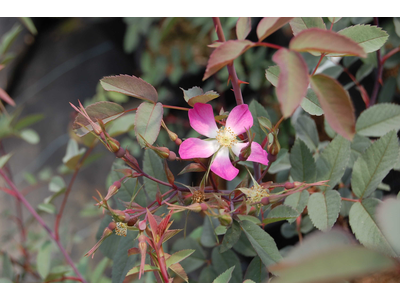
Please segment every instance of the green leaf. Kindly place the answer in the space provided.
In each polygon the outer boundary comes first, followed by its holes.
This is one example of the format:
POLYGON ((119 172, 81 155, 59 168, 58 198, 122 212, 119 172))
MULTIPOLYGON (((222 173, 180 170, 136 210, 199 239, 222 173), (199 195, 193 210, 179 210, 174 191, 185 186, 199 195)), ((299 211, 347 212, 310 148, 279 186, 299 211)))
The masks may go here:
POLYGON ((313 28, 327 29, 326 28, 325 23, 324 23, 322 18, 320 17, 297 17, 292 19, 289 23, 292 29, 293 33, 294 37, 295 36, 302 31, 306 29, 313 28))
POLYGON ((181 88, 184 94, 184 98, 187 103, 191 106, 194 107, 195 103, 206 103, 220 96, 219 95, 218 93, 214 91, 207 91, 205 94, 201 88, 196 86, 188 90, 185 90, 181 88))
POLYGON ((244 277, 245 281, 247 280, 251 280, 256 283, 263 283, 267 281, 269 276, 267 269, 263 264, 261 260, 257 255, 250 263, 247 269, 244 277))
POLYGON ((156 89, 150 84, 140 78, 134 76, 124 75, 115 76, 103 77, 100 82, 105 91, 111 91, 121 93, 133 97, 148 101, 154 103, 156 103, 158 99, 158 95, 156 89))
POLYGON ((21 17, 19 18, 26 28, 34 35, 38 34, 37 33, 37 30, 31 18, 27 17, 21 17))
MULTIPOLYGON (((146 150, 144 154, 143 163, 143 170, 145 173, 165 182, 168 182, 167 178, 164 171, 163 164, 161 159, 154 151, 150 150, 146 150)), ((159 189, 162 194, 168 191, 168 187, 157 183, 154 181, 147 178, 143 178, 145 189, 149 199, 153 201, 156 197, 156 194, 159 189)))
POLYGON ((100 261, 91 275, 91 282, 94 283, 100 283, 100 280, 110 260, 106 257, 100 261))
MULTIPOLYGON (((253 120, 257 120, 260 117, 264 117, 268 119, 270 119, 269 115, 265 108, 257 101, 253 99, 249 106, 249 109, 252 115, 253 119, 253 120)), ((260 144, 261 144, 265 136, 258 122, 254 122, 252 127, 251 129, 256 135, 254 141, 260 144)))
POLYGON ((282 114, 286 118, 292 115, 294 111, 300 104, 303 98, 306 96, 309 83, 308 68, 302 56, 298 53, 282 48, 274 54, 272 59, 280 67, 280 73, 276 90, 277 96, 280 103, 282 114))
POLYGON ((289 49, 300 52, 304 52, 333 53, 337 56, 344 56, 353 55, 362 57, 366 57, 367 55, 361 46, 359 45, 351 39, 335 32, 322 29, 318 28, 311 28, 302 31, 290 41, 289 45, 289 49))
POLYGON ((340 212, 341 200, 340 194, 335 190, 328 190, 325 194, 319 193, 313 193, 309 198, 307 207, 308 209, 308 213, 314 225, 319 229, 323 231, 327 231, 330 230, 336 221, 340 212))
POLYGON ((234 250, 238 253, 246 257, 255 257, 257 254, 254 250, 247 237, 245 233, 242 232, 238 240, 233 247, 234 250))
POLYGON ((238 57, 250 48, 254 44, 250 41, 246 40, 230 40, 223 43, 215 49, 212 53, 209 58, 204 76, 202 80, 205 80, 238 57))
MULTIPOLYGON (((91 119, 94 123, 98 124, 97 119, 100 119, 105 124, 119 117, 124 113, 124 109, 121 105, 111 102, 101 101, 103 102, 97 102, 86 107, 85 109, 87 113, 91 119)), ((76 134, 81 137, 93 130, 92 126, 89 123, 81 114, 78 114, 73 124, 73 129, 76 134), (85 126, 86 128, 82 127, 85 126)))
POLYGON ((319 187, 321 191, 326 191, 327 189, 331 189, 339 182, 343 175, 349 159, 351 151, 350 150, 350 142, 338 134, 322 152, 319 157, 316 163, 317 173, 316 181, 330 180, 325 184, 328 184, 328 187, 322 186, 319 187))
POLYGON ((233 266, 218 276, 213 282, 214 283, 228 283, 230 280, 232 276, 232 273, 235 268, 235 266, 233 266))
POLYGON ((299 212, 294 209, 290 206, 283 205, 279 205, 271 210, 268 214, 266 218, 264 218, 262 222, 265 224, 268 224, 280 221, 287 220, 290 222, 295 220, 298 216, 299 212))
POLYGON ((388 241, 397 254, 397 256, 400 256, 400 231, 394 228, 400 228, 400 201, 394 197, 387 199, 378 205, 376 212, 376 218, 380 228, 388 241))
POLYGON ((186 249, 177 252, 171 255, 166 261, 167 268, 174 264, 179 263, 183 260, 190 256, 191 254, 195 252, 195 250, 190 249, 186 249))
MULTIPOLYGON (((145 264, 144 267, 144 272, 158 271, 159 269, 158 267, 145 264)), ((140 266, 136 266, 129 270, 126 276, 128 276, 139 273, 140 271, 140 266)))
POLYGON ((19 25, 15 24, 9 31, 2 36, 2 38, 0 46, 0 55, 4 55, 9 49, 16 39, 19 34, 22 30, 22 27, 19 25))
POLYGON ((12 282, 14 275, 13 266, 11 260, 9 256, 5 251, 2 256, 2 277, 10 280, 10 282, 12 282))
POLYGON ((31 129, 24 129, 20 131, 20 137, 27 142, 31 144, 38 144, 40 140, 40 138, 38 134, 35 130, 31 129))
POLYGON ((399 155, 399 150, 398 139, 395 131, 393 130, 388 133, 375 142, 360 156, 358 158, 354 164, 353 168, 353 172, 351 180, 352 189, 355 195, 361 199, 369 196, 377 187, 392 168, 397 160, 399 155))
POLYGON ((40 210, 46 212, 50 214, 55 214, 56 212, 56 206, 55 208, 54 204, 50 203, 41 203, 36 207, 40 210))
POLYGON ((33 114, 28 116, 27 116, 18 121, 13 127, 14 127, 14 129, 18 131, 24 128, 34 124, 40 121, 44 118, 44 115, 42 114, 33 114))
POLYGON ((196 250, 195 251, 192 255, 188 257, 183 261, 181 263, 182 266, 187 273, 189 273, 196 270, 202 266, 205 263, 206 259, 203 249, 197 241, 190 237, 186 237, 185 239, 183 238, 179 239, 173 244, 172 248, 172 252, 176 252, 180 250, 192 249, 196 250))
POLYGON ((110 136, 114 137, 130 131, 135 128, 134 127, 135 123, 135 118, 136 114, 128 114, 124 115, 112 122, 111 126, 108 128, 107 132, 108 132, 110 136))
POLYGON ((86 149, 84 148, 78 149, 78 144, 74 139, 70 139, 67 145, 67 148, 66 153, 62 160, 65 165, 69 168, 73 170, 75 169, 82 156, 86 151, 86 149))
POLYGON ((160 131, 161 122, 163 117, 163 108, 162 104, 158 102, 154 104, 145 102, 141 103, 137 110, 135 120, 135 133, 138 141, 143 149, 146 145, 144 138, 151 146, 156 140, 160 131))
POLYGON ((278 17, 264 17, 259 23, 256 30, 259 41, 261 41, 282 27, 289 22, 292 18, 278 17))
POLYGON ((228 269, 232 267, 235 267, 232 274, 231 278, 231 282, 234 283, 241 283, 242 281, 242 274, 240 262, 239 258, 236 255, 232 250, 228 250, 222 254, 221 255, 219 247, 215 247, 212 252, 212 265, 214 266, 214 270, 219 274, 220 270, 224 270, 228 269))
POLYGON ((0 157, 0 168, 3 168, 7 163, 11 157, 12 157, 13 153, 9 153, 7 154, 6 154, 0 157))
POLYGON ((58 176, 53 176, 49 184, 49 187, 48 187, 50 191, 56 193, 60 191, 61 190, 66 187, 65 183, 62 177, 58 176))
POLYGON ((283 258, 279 252, 279 251, 273 238, 267 233, 257 225, 251 222, 245 220, 241 222, 242 228, 254 249, 266 267, 277 262, 283 258))
POLYGON ((243 40, 247 37, 251 30, 251 18, 249 17, 240 17, 237 22, 236 25, 236 35, 238 40, 243 40))
POLYGON ((282 148, 278 154, 277 157, 276 161, 272 163, 268 171, 271 174, 275 174, 281 171, 288 170, 291 168, 291 167, 288 150, 283 148, 282 148))
POLYGON ((51 264, 51 260, 52 242, 50 241, 45 241, 39 250, 37 257, 37 270, 42 279, 45 279, 49 273, 51 264))
POLYGON ((133 231, 128 231, 127 236, 121 238, 119 242, 117 250, 113 256, 112 277, 112 283, 121 283, 125 278, 135 264, 138 256, 136 255, 132 255, 128 256, 128 250, 133 247, 137 246, 138 243, 136 239, 138 233, 133 231))
POLYGON ((317 130, 315 123, 315 121, 309 117, 304 115, 297 118, 296 123, 294 123, 294 127, 296 132, 296 136, 306 143, 306 144, 312 152, 315 152, 318 147, 319 143, 318 131, 317 130))
POLYGON ((205 247, 213 247, 219 242, 216 237, 215 230, 216 227, 220 224, 217 218, 213 218, 209 216, 205 216, 204 218, 203 229, 202 234, 200 240, 201 245, 205 247))
POLYGON ((306 190, 301 191, 303 192, 298 192, 290 195, 285 199, 284 204, 288 206, 290 206, 298 212, 297 217, 302 213, 307 205, 310 196, 308 191, 306 190))
POLYGON ((221 253, 222 253, 228 250, 234 246, 239 239, 241 234, 241 228, 239 223, 235 220, 233 220, 231 227, 228 228, 224 236, 220 249, 221 253))
POLYGON ((215 278, 216 278, 218 274, 215 271, 212 265, 209 265, 202 269, 202 270, 199 277, 199 283, 212 283, 215 278))
POLYGON ((387 40, 389 36, 387 32, 376 26, 367 25, 363 24, 359 24, 354 26, 348 27, 339 31, 338 33, 349 38, 350 38, 362 47, 366 53, 374 52, 379 49, 384 45, 387 40))
POLYGON ((292 167, 290 173, 294 181, 305 182, 310 183, 315 181, 316 171, 315 162, 309 149, 304 142, 300 139, 296 139, 295 143, 291 150, 290 160, 292 167))
POLYGON ((358 157, 365 152, 365 151, 372 143, 370 139, 366 137, 356 134, 351 144, 351 153, 349 162, 348 166, 352 168, 354 164, 358 157))
POLYGON ((343 17, 328 17, 329 21, 332 23, 336 23, 343 17))
POLYGON ((334 131, 351 141, 355 133, 355 121, 354 108, 347 91, 345 91, 339 82, 334 79, 322 74, 311 76, 311 86, 318 97, 320 103, 325 115, 326 119, 334 131))
POLYGON ((380 137, 392 130, 398 131, 400 128, 400 105, 393 104, 387 103, 383 103, 374 105, 363 111, 357 120, 356 126, 356 130, 358 134, 365 136, 369 136, 380 137))
MULTIPOLYGON (((378 225, 375 215, 376 208, 381 202, 380 200, 372 198, 367 198, 369 199, 364 199, 361 203, 359 202, 353 204, 350 210, 349 215, 349 222, 353 232, 358 240, 366 247, 376 251, 379 251, 385 254, 393 257, 397 256, 396 252, 390 244, 388 240, 383 233, 381 229, 378 225)), ((391 230, 395 230, 392 227, 391 230)))
POLYGON ((363 247, 355 245, 351 236, 342 231, 337 229, 326 233, 317 232, 308 236, 304 239, 302 244, 295 246, 285 258, 279 263, 270 267, 270 269, 280 277, 273 278, 272 282, 334 282, 348 280, 365 275, 366 273, 382 271, 393 265, 393 260, 363 247))

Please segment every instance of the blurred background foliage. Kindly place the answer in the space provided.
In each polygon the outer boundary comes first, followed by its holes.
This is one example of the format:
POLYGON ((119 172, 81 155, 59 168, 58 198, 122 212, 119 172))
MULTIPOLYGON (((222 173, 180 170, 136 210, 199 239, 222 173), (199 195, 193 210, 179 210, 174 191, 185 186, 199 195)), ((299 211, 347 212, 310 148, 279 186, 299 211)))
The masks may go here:
MULTIPOLYGON (((208 59, 213 49, 207 46, 217 40, 211 18, 31 18, 1 18, 0 85, 16 102, 16 109, 6 105, 9 115, 2 114, 0 118, 0 137, 6 152, 14 152, 17 160, 10 160, 8 167, 15 175, 15 182, 30 192, 33 205, 51 222, 73 171, 62 159, 67 156, 79 156, 84 153, 69 138, 82 142, 74 137, 69 127, 75 116, 68 103, 81 99, 85 106, 98 101, 112 101, 123 105, 126 109, 137 107, 140 101, 117 93, 104 91, 98 82, 104 76, 127 74, 140 77, 156 87, 161 103, 186 107, 180 87, 186 90, 197 85, 205 91, 214 90, 220 94, 219 101, 212 102, 217 112, 222 108, 229 110, 236 104, 231 90, 226 67, 203 83, 202 79, 208 59)), ((78 267, 93 282, 107 282, 111 281, 110 260, 98 255, 94 262, 81 256, 96 242, 95 236, 99 226, 101 212, 94 207, 92 197, 96 188, 103 193, 106 189, 105 183, 113 162, 113 157, 102 147, 96 147, 80 174, 71 194, 61 233, 65 245, 71 249, 75 261, 80 261, 78 267)), ((274 64, 271 58, 275 51, 260 46, 249 50, 234 62, 239 79, 248 83, 242 85, 245 104, 255 99, 266 108, 272 123, 276 123, 281 115, 273 87, 265 78, 265 69, 274 64)), ((325 58, 322 63, 323 72, 339 80, 350 93, 358 116, 366 107, 355 85, 344 69, 354 75, 371 96, 376 76, 377 61, 375 51, 366 58, 346 57, 334 65, 325 58)), ((400 52, 388 59, 384 66, 383 83, 379 90, 377 103, 390 102, 399 104, 400 78, 400 52)), ((13 208, 11 200, 1 204, 1 251, 18 249, 11 241, 17 229, 6 225, 12 220, 13 208)), ((388 32, 389 40, 380 51, 381 56, 400 45, 400 18, 379 18, 379 26, 388 32)), ((164 117, 170 129, 182 137, 196 134, 190 130, 186 112, 168 112, 164 117)), ((298 242, 294 224, 280 224, 270 231, 280 249, 298 242)), ((289 118, 283 123, 278 137, 282 148, 280 156, 284 165, 286 154, 295 141, 295 131, 289 118)), ((29 231, 29 250, 42 254, 37 258, 56 252, 45 244, 46 234, 40 229, 29 231)), ((124 147, 128 148, 136 157, 142 154, 129 125, 113 129, 124 147)), ((288 24, 265 40, 286 47, 293 34, 288 24)), ((337 31, 353 24, 374 24, 373 17, 357 18, 344 17, 332 27, 337 31)), ((227 39, 236 39, 235 26, 238 18, 220 18, 227 39)), ((321 142, 330 140, 329 129, 324 126, 323 117, 313 116, 321 142)), ((399 193, 398 172, 392 171, 385 180, 393 194, 399 193)), ((59 256, 51 264, 49 274, 68 274, 59 256)), ((243 243, 233 248, 248 265, 253 256, 243 243)), ((156 143, 178 152, 174 146, 163 129, 156 143)), ((290 172, 284 168, 269 178, 278 182, 286 181, 290 172)), ((314 70, 319 58, 304 52, 304 57, 310 70, 314 70)), ((252 30, 247 39, 257 41, 255 30, 260 18, 252 18, 252 30)), ((306 233, 314 229, 309 218, 304 218, 301 232, 306 233)), ((3 254, 3 275, 11 273, 8 256, 3 254)), ((195 177, 179 177, 179 182, 188 183, 196 181, 195 177)), ((182 168, 181 164, 173 170, 176 175, 182 168)), ((192 232, 192 238, 200 240, 198 233, 192 232)), ((25 214, 25 220, 29 225, 33 221, 25 214)), ((92 141, 86 140, 83 145, 89 146, 92 141)), ((189 232, 197 226, 191 223, 189 232)))

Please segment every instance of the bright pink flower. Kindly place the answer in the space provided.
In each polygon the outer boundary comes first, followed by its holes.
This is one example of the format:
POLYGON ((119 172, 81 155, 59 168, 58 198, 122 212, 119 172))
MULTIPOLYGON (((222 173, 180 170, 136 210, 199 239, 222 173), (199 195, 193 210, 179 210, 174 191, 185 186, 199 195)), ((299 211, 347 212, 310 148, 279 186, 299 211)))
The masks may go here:
MULTIPOLYGON (((180 145, 179 154, 182 159, 203 158, 207 158, 215 154, 211 167, 212 171, 219 176, 229 181, 235 178, 238 174, 239 170, 232 165, 229 155, 231 151, 235 156, 239 156, 241 149, 248 145, 248 142, 244 143, 237 139, 237 136, 245 132, 253 126, 253 118, 246 104, 236 106, 230 113, 227 119, 225 127, 218 128, 214 118, 213 110, 211 104, 196 103, 193 109, 189 110, 189 118, 191 127, 201 134, 211 139, 203 140, 196 138, 188 138, 180 145)), ((260 163, 266 165, 268 164, 267 152, 256 142, 252 142, 251 149, 251 154, 247 160, 260 163)))

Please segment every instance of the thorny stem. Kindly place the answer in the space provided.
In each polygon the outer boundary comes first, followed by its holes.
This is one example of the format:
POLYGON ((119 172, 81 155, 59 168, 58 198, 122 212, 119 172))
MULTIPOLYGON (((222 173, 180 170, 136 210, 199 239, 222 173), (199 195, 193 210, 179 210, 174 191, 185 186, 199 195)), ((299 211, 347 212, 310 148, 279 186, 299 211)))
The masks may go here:
MULTIPOLYGON (((230 79, 231 79, 232 85, 234 92, 237 104, 238 105, 244 104, 242 95, 239 84, 237 75, 234 67, 233 62, 227 65, 228 70, 230 79)), ((221 20, 217 17, 212 17, 213 20, 218 38, 221 42, 226 42, 225 38, 220 21, 221 20)))
POLYGON ((54 231, 55 233, 56 239, 59 240, 59 227, 60 223, 63 213, 65 207, 70 193, 75 180, 83 164, 86 159, 90 154, 94 148, 95 144, 96 143, 92 144, 75 168, 75 170, 70 182, 64 195, 64 197, 59 211, 56 218, 54 231))
POLYGON ((56 239, 56 237, 52 231, 46 224, 44 221, 21 193, 14 184, 7 176, 1 168, 0 170, 0 174, 15 193, 17 198, 21 201, 31 214, 38 222, 48 233, 51 239, 55 242, 67 261, 68 263, 74 271, 77 276, 81 279, 81 282, 86 282, 83 278, 79 271, 76 267, 69 255, 65 249, 62 245, 59 240, 56 239))

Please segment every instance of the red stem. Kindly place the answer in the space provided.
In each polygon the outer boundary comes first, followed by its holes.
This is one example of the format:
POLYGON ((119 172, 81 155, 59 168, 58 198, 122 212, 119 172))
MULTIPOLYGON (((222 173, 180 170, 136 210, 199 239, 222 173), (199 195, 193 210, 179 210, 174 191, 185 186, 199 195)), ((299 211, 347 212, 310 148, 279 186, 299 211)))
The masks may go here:
POLYGON ((94 148, 95 144, 93 144, 86 152, 76 167, 74 173, 68 186, 65 194, 59 211, 56 217, 55 226, 54 232, 55 232, 56 239, 59 240, 59 227, 60 223, 63 213, 65 207, 70 193, 75 180, 83 164, 86 159, 90 154, 94 148))
POLYGON ((362 202, 358 199, 354 199, 346 198, 342 197, 341 199, 345 201, 354 202, 362 202))
MULTIPOLYGON (((230 80, 231 78, 232 85, 234 92, 237 105, 240 105, 244 103, 238 80, 238 78, 234 67, 233 62, 232 62, 227 65, 227 66, 229 74, 230 80)), ((212 17, 215 27, 216 31, 219 41, 224 42, 226 41, 225 38, 220 21, 221 20, 217 17, 212 17)))
POLYGON ((278 50, 284 47, 278 45, 264 42, 257 42, 253 45, 255 46, 270 47, 268 48, 278 49, 278 50))
POLYGON ((80 273, 74 264, 72 260, 65 249, 61 244, 59 240, 57 240, 54 234, 50 228, 48 227, 44 221, 21 193, 16 187, 13 182, 9 179, 2 169, 0 169, 0 174, 4 179, 10 187, 16 193, 16 197, 21 201, 31 214, 48 233, 51 239, 54 240, 60 250, 69 264, 76 274, 81 280, 81 282, 85 282, 85 281, 80 273))
POLYGON ((82 280, 80 278, 76 277, 67 276, 63 276, 63 277, 57 279, 49 280, 51 281, 46 281, 46 283, 57 282, 61 282, 67 280, 72 280, 82 282, 82 280))
POLYGON ((314 75, 318 68, 322 60, 325 56, 325 54, 323 53, 320 58, 312 74, 310 75, 313 76, 314 75))

